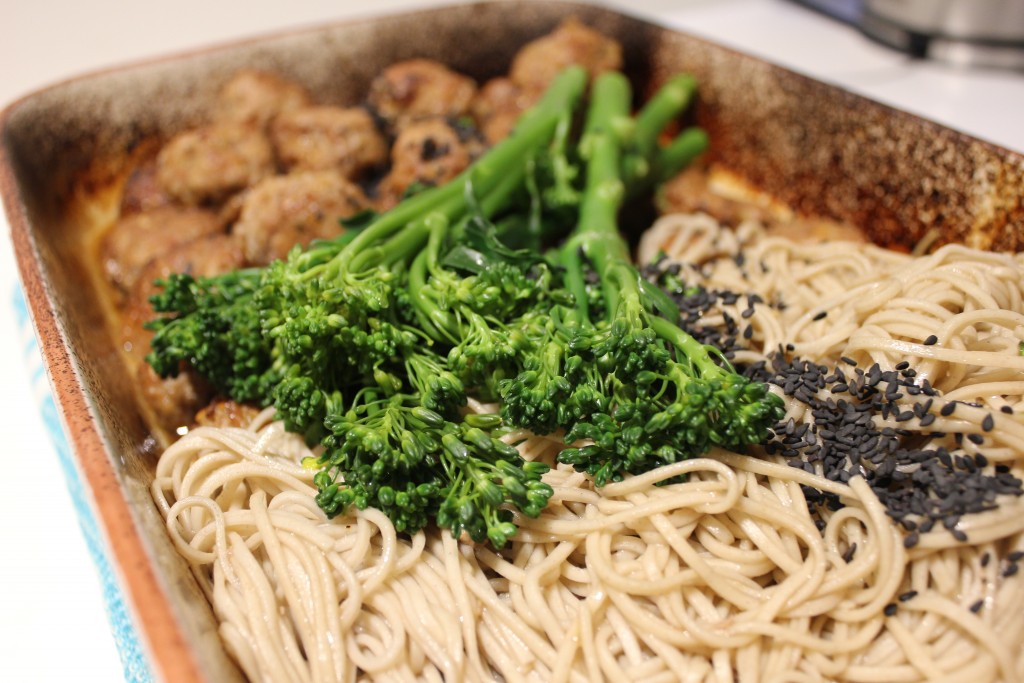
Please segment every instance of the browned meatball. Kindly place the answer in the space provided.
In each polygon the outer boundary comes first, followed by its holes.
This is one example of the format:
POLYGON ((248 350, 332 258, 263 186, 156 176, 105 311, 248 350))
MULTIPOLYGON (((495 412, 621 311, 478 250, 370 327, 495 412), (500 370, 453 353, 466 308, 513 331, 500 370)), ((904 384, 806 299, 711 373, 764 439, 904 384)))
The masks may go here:
POLYGON ((162 188, 179 201, 189 204, 218 203, 276 171, 272 147, 266 135, 255 125, 226 122, 214 124, 183 132, 171 139, 160 151, 157 161, 157 178, 162 188))
POLYGON ((253 406, 236 402, 228 399, 216 399, 208 405, 202 408, 195 416, 195 423, 201 426, 228 427, 245 427, 251 424, 259 414, 259 409, 253 406))
POLYGON ((195 373, 184 368, 179 377, 160 379, 143 360, 149 349, 152 332, 143 328, 143 323, 155 317, 147 298, 158 290, 153 281, 175 272, 187 272, 197 276, 207 276, 229 271, 242 265, 242 255, 236 240, 225 234, 204 235, 154 257, 142 271, 133 289, 123 316, 123 349, 138 360, 137 378, 147 402, 151 406, 160 425, 169 430, 192 423, 195 412, 209 401, 213 393, 212 388, 195 373))
POLYGON ((385 210, 395 205, 407 189, 414 183, 433 186, 442 184, 452 179, 468 166, 481 149, 480 143, 472 138, 466 139, 453 126, 443 119, 430 119, 411 124, 398 136, 391 150, 391 168, 378 187, 378 209, 385 210))
POLYGON ((154 283, 158 279, 166 278, 173 273, 187 273, 196 277, 211 276, 235 270, 243 265, 244 258, 239 240, 236 236, 225 234, 205 235, 160 254, 148 262, 141 271, 133 287, 129 298, 126 316, 141 322, 153 317, 148 299, 158 289, 154 283))
POLYGON ((476 84, 472 79, 449 69, 438 62, 425 59, 415 59, 396 63, 387 68, 371 83, 368 102, 381 118, 396 130, 400 130, 414 120, 431 117, 459 117, 467 113, 476 91, 476 84))
POLYGON ((622 49, 619 43, 586 26, 573 17, 561 23, 552 33, 528 43, 519 50, 513 59, 509 74, 512 81, 526 92, 534 97, 545 89, 560 71, 570 65, 582 65, 593 76, 605 71, 622 69, 622 49))
POLYGON ((489 145, 498 142, 509 134, 523 111, 529 107, 530 98, 507 77, 499 77, 490 80, 480 88, 471 106, 471 113, 489 145))
POLYGON ((350 216, 367 207, 369 202, 360 188, 335 171, 304 171, 266 179, 254 187, 246 194, 239 219, 232 230, 240 239, 246 260, 251 264, 262 265, 284 257, 295 244, 307 245, 314 240, 337 236, 342 230, 338 219, 350 216))
POLYGON ((330 106, 318 106, 298 109, 278 115, 271 127, 271 137, 280 162, 292 170, 316 170, 335 169, 348 178, 356 178, 369 168, 384 163, 387 157, 387 143, 367 111, 360 108, 345 108, 330 106))
POLYGON ((734 181, 731 175, 716 173, 705 165, 699 163, 691 166, 664 183, 658 197, 658 208, 661 213, 707 213, 726 225, 735 226, 747 220, 756 221, 764 225, 769 234, 776 235, 803 242, 829 240, 864 241, 865 237, 858 228, 826 219, 790 215, 788 211, 780 211, 779 207, 754 194, 741 184, 733 187, 728 197, 719 187, 729 188, 734 181))
POLYGON ((210 401, 215 392, 205 379, 189 368, 183 367, 177 377, 163 379, 146 363, 140 363, 136 370, 136 377, 144 402, 151 409, 158 424, 167 431, 172 432, 179 428, 193 425, 196 412, 210 401))
POLYGON ((236 73, 220 90, 214 109, 214 118, 218 120, 245 123, 254 123, 261 126, 266 125, 280 113, 307 106, 312 103, 311 97, 303 87, 271 73, 255 69, 245 69, 236 73))
POLYGON ((145 266, 155 257, 171 252, 177 247, 200 237, 223 231, 224 226, 215 214, 207 210, 193 207, 163 206, 151 210, 136 213, 120 218, 104 236, 101 248, 102 263, 107 276, 122 295, 131 290, 145 266))
POLYGON ((126 180, 122 193, 120 212, 122 216, 128 214, 146 211, 168 205, 173 202, 173 198, 161 187, 157 179, 155 157, 142 163, 131 171, 126 180))
POLYGON ((727 225, 735 226, 747 219, 762 221, 768 217, 764 207, 752 203, 740 202, 712 191, 709 182, 708 170, 705 166, 694 164, 664 183, 658 195, 658 208, 661 213, 708 213, 727 225))

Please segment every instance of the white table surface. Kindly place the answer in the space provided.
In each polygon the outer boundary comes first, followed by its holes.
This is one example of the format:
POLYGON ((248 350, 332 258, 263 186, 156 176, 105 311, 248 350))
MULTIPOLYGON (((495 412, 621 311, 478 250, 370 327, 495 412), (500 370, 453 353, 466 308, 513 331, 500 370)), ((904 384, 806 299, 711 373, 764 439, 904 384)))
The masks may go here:
MULTIPOLYGON (((0 332, 0 428, 8 437, 3 455, 8 464, 0 481, 0 602, 7 633, 0 648, 0 679, 12 681, 116 681, 124 678, 106 616, 98 579, 85 545, 69 498, 64 493, 63 476, 36 409, 38 388, 31 385, 10 302, 18 279, 8 238, 0 238, 0 332)), ((1017 151, 1024 151, 1024 73, 973 71, 913 60, 869 41, 857 31, 785 0, 621 0, 606 3, 754 54, 1017 151)), ((52 0, 5 0, 0 32, 0 107, 35 89, 81 72, 221 41, 353 16, 363 16, 441 3, 421 0, 377 0, 373 3, 332 0, 221 2, 214 0, 177 0, 172 3, 52 0)))

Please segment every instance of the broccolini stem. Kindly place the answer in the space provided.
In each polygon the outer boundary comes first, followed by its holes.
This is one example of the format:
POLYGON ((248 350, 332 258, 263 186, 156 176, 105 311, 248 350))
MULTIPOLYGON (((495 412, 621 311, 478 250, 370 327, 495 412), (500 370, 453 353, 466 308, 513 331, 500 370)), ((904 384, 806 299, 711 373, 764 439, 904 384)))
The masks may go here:
POLYGON ((609 262, 630 260, 628 248, 618 232, 617 214, 624 195, 624 188, 620 174, 621 144, 618 134, 621 127, 620 121, 629 116, 630 88, 628 80, 619 72, 601 74, 594 83, 580 147, 587 161, 586 186, 583 195, 577 228, 562 250, 562 265, 566 267, 566 286, 576 299, 576 313, 581 322, 589 322, 585 279, 580 251, 590 258, 602 279, 603 293, 610 312, 619 294, 615 288, 604 283, 604 268, 609 262))
POLYGON ((668 80, 646 103, 638 113, 635 119, 635 141, 637 148, 643 157, 650 159, 657 148, 658 139, 665 127, 687 108, 697 88, 696 78, 688 74, 680 74, 668 80))
POLYGON ((733 371, 731 366, 719 350, 701 343, 674 323, 658 316, 652 314, 649 318, 649 324, 659 338, 669 343, 677 349, 677 362, 684 362, 680 355, 685 358, 685 362, 693 371, 695 376, 706 378, 733 371), (725 364, 725 368, 721 367, 712 360, 717 356, 725 364))
POLYGON ((702 128, 692 127, 684 130, 671 142, 659 151, 654 160, 654 170, 652 180, 656 183, 664 182, 674 176, 691 163, 707 149, 709 142, 707 133, 702 128))

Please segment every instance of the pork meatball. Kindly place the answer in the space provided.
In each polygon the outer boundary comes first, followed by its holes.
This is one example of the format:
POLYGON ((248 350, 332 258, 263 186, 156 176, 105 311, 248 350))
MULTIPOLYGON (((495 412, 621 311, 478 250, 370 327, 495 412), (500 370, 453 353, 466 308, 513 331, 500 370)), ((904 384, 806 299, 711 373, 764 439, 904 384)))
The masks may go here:
POLYGON ((571 65, 580 65, 587 69, 592 77, 609 70, 618 70, 622 68, 622 49, 619 43, 586 26, 577 20, 570 18, 558 26, 555 31, 523 46, 514 57, 509 73, 511 80, 534 99, 546 88, 560 71, 571 65))
POLYGON ((151 210, 134 213, 118 220, 104 236, 101 247, 101 258, 106 275, 121 295, 127 294, 134 286, 142 271, 150 261, 159 256, 171 252, 177 247, 204 236, 223 232, 224 225, 213 212, 195 207, 163 206, 151 210))
POLYGON ((195 422, 200 426, 227 427, 235 427, 242 428, 251 425, 261 411, 256 407, 227 399, 216 399, 196 413, 195 422))
POLYGON ((133 169, 126 179, 122 194, 120 212, 121 216, 155 209, 173 203, 173 198, 161 186, 157 178, 155 157, 142 163, 133 169))
POLYGON ((381 118, 395 131, 400 131, 408 124, 419 119, 434 117, 449 117, 456 118, 467 114, 476 91, 476 83, 470 78, 458 73, 435 61, 424 59, 415 59, 397 63, 387 68, 372 81, 368 96, 368 103, 381 118))
POLYGON ((157 159, 157 178, 162 188, 177 200, 187 204, 217 204, 239 191, 274 173, 276 169, 274 155, 270 141, 260 128, 252 124, 225 122, 213 124, 184 132, 171 139, 161 150, 157 159))
POLYGON ((325 171, 306 171, 265 179, 247 193, 242 206, 240 217, 233 230, 240 240, 245 258, 252 265, 263 265, 286 256, 290 249, 297 244, 305 246, 314 240, 335 237, 343 231, 339 219, 351 216, 368 207, 369 202, 362 190, 335 170, 325 171))
POLYGON ((216 120, 240 123, 252 123, 262 126, 270 123, 278 114, 313 104, 308 92, 301 86, 268 72, 255 69, 245 69, 236 73, 220 90, 214 109, 214 116, 216 120))
POLYGON ((152 258, 141 272, 129 298, 129 303, 122 318, 124 338, 121 340, 126 353, 138 359, 137 379, 147 402, 151 406, 160 425, 169 430, 192 424, 196 410, 207 404, 215 391, 196 372, 184 367, 176 378, 160 378, 143 360, 149 349, 153 333, 142 326, 155 316, 148 299, 157 289, 154 281, 175 272, 185 272, 197 276, 210 276, 230 271, 242 266, 242 255, 237 240, 226 234, 204 235, 152 258))
POLYGON ((279 161, 290 170, 318 170, 335 169, 347 178, 357 178, 370 168, 384 163, 387 158, 387 142, 366 110, 359 108, 345 108, 330 106, 318 106, 296 109, 279 115, 271 126, 271 136, 279 161))
POLYGON ((530 99, 520 88, 507 77, 499 77, 490 80, 480 88, 471 106, 472 115, 488 144, 493 144, 506 137, 511 131, 521 114, 529 107, 530 99))
POLYGON ((470 134, 468 135, 443 119, 430 119, 410 124, 398 137, 391 149, 391 169, 378 186, 378 209, 385 210, 394 206, 413 183, 431 186, 440 185, 452 179, 465 169, 482 150, 482 144, 470 134))
POLYGON ((146 363, 140 363, 136 370, 136 380, 141 391, 144 403, 153 411, 154 418, 163 429, 172 432, 181 427, 193 426, 195 413, 213 398, 215 392, 208 382, 197 373, 184 366, 176 377, 162 378, 146 363))
POLYGON ((735 182, 729 174, 715 176, 715 171, 699 163, 689 167, 664 183, 658 197, 658 209, 662 214, 675 213, 706 213, 725 225, 737 226, 746 221, 755 221, 765 227, 769 235, 780 236, 799 242, 808 242, 832 240, 861 242, 865 240, 864 234, 856 227, 827 219, 792 215, 790 211, 757 194, 749 194, 744 185, 731 185, 735 182))
POLYGON ((154 316, 148 298, 159 290, 154 281, 168 277, 171 273, 186 273, 196 277, 212 276, 238 269, 244 262, 244 258, 239 240, 236 236, 227 234, 212 234, 203 236, 162 253, 151 259, 140 272, 129 298, 127 316, 141 323, 154 316))

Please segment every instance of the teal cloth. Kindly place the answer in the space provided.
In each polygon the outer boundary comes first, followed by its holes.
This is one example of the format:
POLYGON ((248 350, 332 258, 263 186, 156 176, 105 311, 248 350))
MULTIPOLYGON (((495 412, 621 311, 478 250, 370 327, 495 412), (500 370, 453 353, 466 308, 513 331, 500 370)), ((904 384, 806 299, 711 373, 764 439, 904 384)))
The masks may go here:
MULTIPOLYGON (((62 420, 52 395, 34 333, 25 335, 21 338, 30 339, 23 351, 37 396, 41 396, 39 408, 47 432, 56 452, 77 517, 79 525, 100 580, 108 618, 122 663, 126 681, 130 683, 152 683, 153 677, 124 596, 108 556, 108 550, 99 528, 86 490, 65 435, 62 420)), ((30 328, 31 323, 23 293, 16 287, 13 298, 13 306, 17 323, 23 330, 30 328)))

